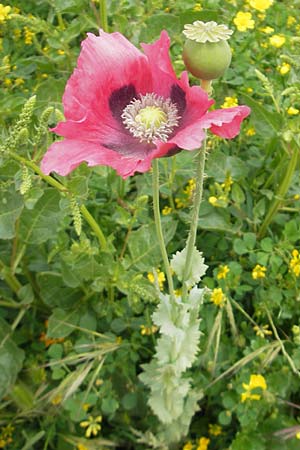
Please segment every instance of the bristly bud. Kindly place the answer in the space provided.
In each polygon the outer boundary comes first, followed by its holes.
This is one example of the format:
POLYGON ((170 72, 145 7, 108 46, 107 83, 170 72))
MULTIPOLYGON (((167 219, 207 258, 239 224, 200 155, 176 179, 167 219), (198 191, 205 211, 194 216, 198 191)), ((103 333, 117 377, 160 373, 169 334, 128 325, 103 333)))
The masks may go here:
POLYGON ((212 80, 218 78, 223 75, 230 64, 231 60, 231 50, 227 42, 233 32, 225 25, 221 24, 219 25, 213 21, 205 23, 201 21, 197 21, 192 24, 187 24, 183 32, 187 39, 184 45, 183 54, 183 60, 188 70, 196 77, 202 80, 212 80))
POLYGON ((79 206, 77 201, 75 197, 73 195, 70 200, 70 205, 74 223, 74 228, 77 235, 79 236, 81 235, 82 227, 82 220, 79 206))
POLYGON ((54 106, 53 108, 52 106, 45 109, 42 114, 39 121, 39 124, 36 131, 36 137, 34 143, 35 146, 38 146, 41 142, 41 140, 44 134, 47 130, 48 125, 48 121, 50 117, 54 110, 54 106))
POLYGON ((22 167, 22 172, 21 177, 22 181, 20 187, 20 191, 21 195, 25 195, 29 190, 31 186, 32 182, 31 176, 28 169, 24 164, 22 167))

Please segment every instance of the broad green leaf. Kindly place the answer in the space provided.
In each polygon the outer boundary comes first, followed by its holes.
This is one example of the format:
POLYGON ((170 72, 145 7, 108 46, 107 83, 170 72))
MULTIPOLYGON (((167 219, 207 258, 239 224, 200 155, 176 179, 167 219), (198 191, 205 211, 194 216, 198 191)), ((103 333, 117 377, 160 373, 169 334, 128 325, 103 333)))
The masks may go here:
POLYGON ((166 29, 170 33, 180 33, 181 29, 179 19, 176 15, 164 13, 160 13, 153 16, 145 21, 145 26, 142 30, 140 36, 140 41, 148 42, 159 36, 162 29, 166 29))
MULTIPOLYGON (((142 271, 148 271, 159 264, 161 260, 161 256, 159 244, 157 238, 155 226, 154 225, 145 225, 136 231, 132 232, 128 240, 128 245, 133 264, 142 271)), ((165 244, 167 244, 173 237, 176 231, 177 223, 175 222, 169 222, 164 225, 165 244)))
POLYGON ((37 202, 32 210, 25 210, 20 219, 20 237, 25 243, 30 244, 38 245, 46 241, 55 237, 57 233, 57 230, 64 215, 64 212, 60 211, 59 206, 60 195, 55 189, 46 189, 44 194, 37 202))
POLYGON ((243 161, 237 157, 233 156, 228 156, 220 151, 215 151, 209 156, 206 167, 206 172, 209 177, 213 177, 217 182, 223 182, 229 174, 234 180, 238 180, 246 177, 249 170, 247 164, 243 161))
POLYGON ((47 305, 51 307, 58 306, 65 308, 72 307, 80 298, 80 293, 75 290, 71 288, 66 286, 60 274, 40 273, 37 277, 38 284, 40 289, 40 294, 42 299, 47 305))
POLYGON ((23 350, 19 349, 10 336, 11 329, 4 319, 0 318, 0 399, 9 392, 9 390, 15 382, 18 374, 22 367, 25 355, 23 350))
POLYGON ((56 308, 53 313, 49 318, 47 336, 54 338, 63 338, 69 336, 75 329, 78 324, 80 317, 80 312, 76 310, 77 311, 66 311, 59 308, 56 308))
POLYGON ((251 97, 243 93, 244 102, 251 108, 252 112, 251 117, 253 121, 259 125, 262 121, 266 126, 267 124, 266 130, 268 129, 273 131, 273 133, 281 131, 282 123, 282 119, 281 115, 275 112, 270 111, 255 100, 251 97))
POLYGON ((12 239, 15 235, 15 223, 22 211, 23 207, 23 197, 12 188, 11 189, 2 191, 0 189, 0 239, 12 239))

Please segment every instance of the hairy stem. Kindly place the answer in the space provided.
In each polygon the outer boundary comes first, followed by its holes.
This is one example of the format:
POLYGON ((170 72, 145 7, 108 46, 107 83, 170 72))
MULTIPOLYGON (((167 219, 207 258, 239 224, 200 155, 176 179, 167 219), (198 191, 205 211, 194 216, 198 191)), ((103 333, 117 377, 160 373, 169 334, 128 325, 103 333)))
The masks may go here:
POLYGON ((187 286, 185 282, 189 277, 191 272, 193 260, 192 256, 194 251, 195 244, 198 225, 198 221, 200 206, 202 199, 203 190, 204 172, 206 152, 206 138, 203 145, 203 146, 198 152, 196 160, 197 167, 196 170, 196 185, 193 202, 193 206, 191 222, 189 234, 187 241, 187 246, 186 261, 184 273, 182 282, 183 284, 183 300, 187 295, 187 286))
POLYGON ((173 282, 170 265, 165 244, 163 234, 160 214, 159 199, 159 171, 158 160, 154 158, 153 163, 153 204, 155 223, 157 236, 162 256, 166 274, 169 288, 169 292, 172 298, 174 298, 174 289, 173 282))

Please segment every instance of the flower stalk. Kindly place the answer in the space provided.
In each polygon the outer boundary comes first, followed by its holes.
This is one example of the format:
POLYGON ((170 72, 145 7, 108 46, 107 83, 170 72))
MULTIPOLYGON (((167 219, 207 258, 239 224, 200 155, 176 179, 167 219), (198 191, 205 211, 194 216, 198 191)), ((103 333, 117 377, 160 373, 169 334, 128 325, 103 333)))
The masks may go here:
POLYGON ((155 222, 157 236, 162 256, 169 288, 169 292, 173 300, 175 298, 173 280, 170 265, 166 248, 164 240, 161 221, 159 201, 159 169, 158 160, 154 158, 153 163, 153 206, 155 222))
POLYGON ((108 32, 108 24, 107 13, 107 9, 106 0, 100 0, 100 25, 102 29, 106 32, 108 32))
POLYGON ((205 138, 202 148, 198 152, 197 158, 196 181, 196 185, 193 202, 193 206, 191 222, 189 234, 187 241, 187 246, 186 263, 182 282, 183 284, 183 294, 182 296, 184 300, 187 295, 188 287, 185 281, 189 278, 192 267, 193 258, 192 257, 195 245, 198 225, 198 221, 200 206, 202 200, 203 190, 204 173, 206 153, 206 140, 205 138))

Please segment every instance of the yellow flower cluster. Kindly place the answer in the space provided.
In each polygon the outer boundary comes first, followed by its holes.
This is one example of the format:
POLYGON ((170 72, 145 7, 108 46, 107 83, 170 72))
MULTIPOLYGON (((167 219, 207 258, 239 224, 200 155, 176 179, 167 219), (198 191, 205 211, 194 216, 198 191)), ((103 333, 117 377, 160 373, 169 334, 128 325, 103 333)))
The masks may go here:
POLYGON ((299 251, 296 249, 295 248, 292 252, 292 259, 290 260, 289 267, 292 272, 298 277, 300 276, 300 260, 299 251))
POLYGON ((222 434, 222 427, 220 425, 216 424, 209 424, 209 434, 213 436, 218 436, 222 434))
POLYGON ((193 194, 196 186, 196 182, 193 178, 189 180, 188 181, 186 186, 183 190, 183 196, 179 197, 176 197, 175 200, 176 208, 183 208, 189 206, 191 199, 192 201, 193 194))
POLYGON ((246 135, 250 137, 255 135, 256 133, 256 131, 254 127, 250 127, 246 132, 246 135))
MULTIPOLYGON (((157 279, 160 290, 163 290, 163 285, 165 280, 166 280, 164 272, 161 272, 158 268, 157 270, 157 279)), ((152 283, 154 284, 155 282, 155 277, 153 273, 151 272, 150 271, 147 275, 148 280, 152 283)))
POLYGON ((239 31, 244 32, 248 30, 249 29, 253 29, 255 25, 255 23, 250 12, 245 12, 239 11, 234 18, 233 21, 239 31))
POLYGON ((253 268, 252 273, 252 278, 255 280, 261 278, 265 278, 266 274, 267 268, 258 264, 253 268))
POLYGON ((220 184, 216 182, 214 184, 214 190, 217 195, 217 196, 213 195, 209 197, 208 201, 212 206, 217 207, 225 208, 228 206, 229 198, 229 194, 231 190, 231 186, 233 183, 233 181, 230 175, 227 175, 225 181, 221 184, 220 184))
POLYGON ((1 428, 0 437, 0 449, 4 448, 8 445, 12 443, 13 439, 12 438, 12 434, 15 428, 10 425, 5 426, 7 427, 3 427, 1 428))
POLYGON ((226 265, 220 265, 218 269, 217 278, 218 279, 224 279, 228 276, 227 275, 230 271, 229 267, 226 265))
POLYGON ((11 12, 11 7, 9 6, 4 6, 4 5, 0 3, 0 23, 5 21, 10 18, 9 16, 10 10, 11 12))
POLYGON ((288 63, 284 62, 279 66, 278 65, 277 69, 281 75, 285 75, 290 71, 291 67, 292 66, 288 63))
POLYGON ((167 215, 171 214, 172 210, 172 208, 168 206, 166 206, 162 209, 162 213, 163 215, 167 215))
POLYGON ((273 0, 249 0, 249 6, 261 12, 263 12, 267 10, 273 3, 273 0))
POLYGON ((268 323, 267 325, 261 326, 254 326, 253 329, 256 333, 256 335, 262 338, 264 338, 269 335, 272 335, 272 331, 268 329, 269 327, 268 323))
POLYGON ((24 29, 24 40, 26 45, 31 45, 33 41, 33 37, 35 33, 30 30, 29 27, 25 26, 24 29))
POLYGON ((80 443, 78 443, 77 446, 77 450, 89 450, 84 444, 80 443))
POLYGON ((276 48, 280 48, 281 47, 285 44, 286 40, 285 36, 276 34, 272 36, 269 39, 270 44, 276 48))
POLYGON ((210 442, 210 439, 205 437, 201 437, 198 442, 198 446, 197 446, 196 450, 207 450, 210 442))
POLYGON ((238 106, 238 102, 237 97, 233 96, 234 97, 225 97, 225 101, 224 102, 221 106, 221 108, 226 109, 224 108, 229 108, 233 107, 238 106))
POLYGON ((89 420, 83 421, 79 424, 82 428, 86 428, 85 435, 88 438, 90 438, 92 434, 94 436, 98 435, 99 431, 101 430, 101 426, 100 424, 102 421, 102 416, 98 416, 94 418, 93 416, 89 416, 88 419, 89 420))
POLYGON ((243 383, 242 385, 245 391, 241 395, 241 401, 242 403, 249 399, 250 400, 260 400, 262 395, 258 394, 253 394, 252 391, 258 388, 262 390, 266 390, 267 389, 267 385, 265 379, 262 375, 259 375, 251 374, 249 384, 243 383))
POLYGON ((193 448, 193 443, 192 445, 191 441, 189 441, 183 446, 182 450, 192 450, 193 448))
POLYGON ((260 29, 260 31, 261 31, 266 34, 270 34, 274 32, 274 29, 272 27, 268 26, 265 27, 260 29))
POLYGON ((215 305, 219 307, 223 307, 227 299, 222 289, 223 288, 214 288, 211 294, 211 300, 215 305))
POLYGON ((290 115, 298 115, 300 111, 299 110, 299 109, 292 106, 287 109, 287 113, 290 115))
POLYGON ((141 325, 140 327, 140 331, 141 335, 151 335, 157 332, 158 331, 158 327, 154 325, 153 325, 150 327, 144 326, 146 325, 141 325))

